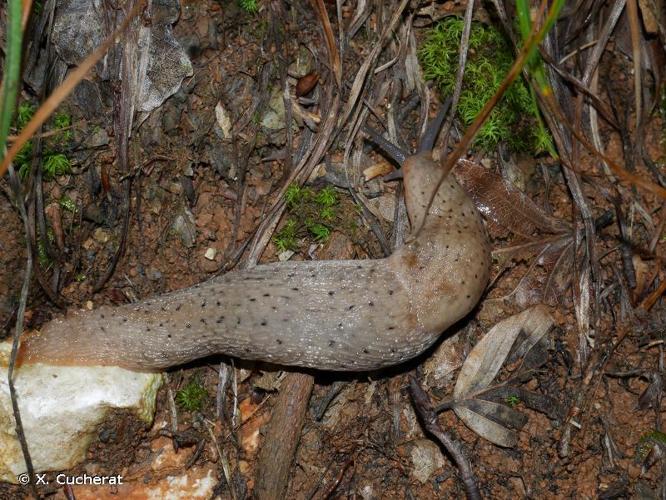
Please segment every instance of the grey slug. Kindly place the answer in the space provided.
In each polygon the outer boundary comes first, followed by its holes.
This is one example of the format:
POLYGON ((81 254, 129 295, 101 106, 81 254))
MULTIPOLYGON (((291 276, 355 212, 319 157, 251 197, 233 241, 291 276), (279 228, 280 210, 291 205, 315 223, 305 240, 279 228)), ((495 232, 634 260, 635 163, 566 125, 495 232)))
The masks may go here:
POLYGON ((279 364, 338 371, 366 371, 397 364, 417 356, 430 346, 444 330, 471 311, 481 297, 489 279, 490 251, 485 229, 476 208, 451 174, 442 183, 426 216, 426 206, 442 172, 429 153, 419 153, 404 160, 405 199, 411 228, 419 228, 425 217, 423 228, 389 257, 375 260, 289 262, 261 265, 249 270, 231 272, 198 285, 132 304, 114 307, 106 306, 54 320, 22 340, 20 355, 21 363, 43 362, 70 365, 113 365, 139 371, 159 370, 218 354, 279 364))

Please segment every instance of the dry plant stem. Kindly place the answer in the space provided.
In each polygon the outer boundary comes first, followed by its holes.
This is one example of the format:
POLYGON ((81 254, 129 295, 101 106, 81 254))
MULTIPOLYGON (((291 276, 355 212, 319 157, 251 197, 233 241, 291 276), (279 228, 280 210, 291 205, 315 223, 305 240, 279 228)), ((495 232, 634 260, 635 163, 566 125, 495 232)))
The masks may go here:
POLYGON ((472 17, 473 13, 474 0, 468 0, 464 17, 464 28, 461 38, 458 67, 454 92, 452 98, 451 112, 445 124, 442 132, 444 145, 448 144, 448 138, 454 119, 461 93, 465 68, 469 46, 469 38, 471 30, 472 17))
POLYGON ((21 184, 10 164, 10 181, 12 185, 15 201, 23 222, 26 239, 26 250, 27 254, 25 272, 16 319, 16 323, 7 375, 10 395, 15 423, 15 429, 17 437, 20 443, 28 474, 31 491, 35 499, 39 499, 36 484, 32 479, 36 477, 22 423, 13 376, 17 358, 20 337, 22 333, 31 278, 33 261, 29 235, 29 224, 24 202, 21 193, 21 184))
POLYGON ((637 154, 637 147, 641 147, 642 142, 641 139, 643 122, 642 117, 643 112, 642 108, 641 59, 641 41, 638 9, 636 0, 626 0, 627 13, 629 20, 632 49, 632 53, 634 76, 635 119, 636 120, 633 137, 633 146, 631 149, 633 164, 641 156, 637 154))
POLYGON ((639 307, 640 308, 648 312, 652 307, 666 291, 666 280, 662 280, 660 286, 656 289, 649 295, 643 300, 639 307))
POLYGON ((429 398, 416 379, 412 375, 410 378, 410 392, 417 412, 423 422, 425 429, 437 438, 451 456, 457 466, 469 500, 478 500, 482 499, 470 462, 464 454, 461 446, 447 434, 442 430, 437 421, 437 415, 433 409, 429 398))
POLYGON ((314 384, 314 379, 312 375, 299 373, 289 373, 280 386, 280 394, 272 415, 257 462, 257 476, 254 496, 260 500, 278 498, 285 498, 291 466, 297 447, 300 435, 307 411, 307 407, 314 384))

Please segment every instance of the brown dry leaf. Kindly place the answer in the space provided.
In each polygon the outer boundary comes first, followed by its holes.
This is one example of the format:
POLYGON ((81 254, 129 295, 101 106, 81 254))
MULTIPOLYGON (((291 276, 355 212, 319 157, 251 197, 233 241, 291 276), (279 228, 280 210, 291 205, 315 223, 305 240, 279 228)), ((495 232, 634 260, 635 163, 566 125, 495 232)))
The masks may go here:
POLYGON ((456 168, 456 176, 473 200, 478 209, 490 223, 498 225, 519 236, 519 241, 509 246, 493 250, 493 258, 502 266, 508 266, 511 261, 526 260, 535 256, 528 271, 516 287, 507 297, 512 297, 520 308, 543 302, 549 302, 558 295, 554 291, 560 291, 568 286, 571 276, 570 269, 573 256, 574 236, 571 226, 568 222, 548 215, 525 194, 498 175, 490 171, 479 164, 468 160, 460 160, 456 168), (545 283, 541 282, 539 277, 534 271, 538 265, 549 272, 545 283))
POLYGON ((570 227, 562 221, 547 214, 522 192, 513 186, 507 183, 499 176, 475 162, 460 159, 455 170, 456 177, 474 201, 478 209, 485 217, 502 226, 514 233, 527 238, 531 237, 537 232, 552 234, 557 234, 570 232, 570 227))
POLYGON ((481 436, 498 445, 508 447, 515 445, 518 435, 507 427, 519 428, 525 423, 524 419, 516 415, 518 412, 504 405, 481 399, 511 354, 527 358, 533 347, 540 343, 553 324, 553 319, 544 305, 538 305, 497 323, 474 347, 463 364, 454 389, 454 411, 465 424, 481 436))

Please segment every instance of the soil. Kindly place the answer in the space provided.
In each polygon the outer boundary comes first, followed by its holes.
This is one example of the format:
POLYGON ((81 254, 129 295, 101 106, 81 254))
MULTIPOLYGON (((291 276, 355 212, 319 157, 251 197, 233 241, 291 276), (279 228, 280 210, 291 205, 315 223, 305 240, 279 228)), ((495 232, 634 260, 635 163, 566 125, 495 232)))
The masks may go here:
MULTIPOLYGON (((538 301, 546 303, 555 323, 546 360, 524 384, 527 389, 554 399, 561 411, 549 417, 518 401, 515 409, 529 417, 514 448, 499 448, 466 427, 451 410, 438 416, 439 426, 462 444, 484 498, 626 498, 652 491, 657 499, 664 480, 663 445, 652 431, 661 431, 664 323, 666 319, 666 299, 660 297, 646 310, 638 306, 664 281, 664 202, 652 194, 610 182, 598 159, 581 150, 576 168, 594 219, 610 211, 616 220, 597 229, 594 308, 588 340, 581 331, 575 312, 586 286, 569 279, 581 275, 582 256, 570 259, 555 273, 557 253, 536 261, 534 254, 494 263, 492 284, 477 309, 446 336, 456 341, 442 343, 412 363, 380 374, 344 375, 315 372, 315 387, 290 478, 287 498, 458 498, 466 494, 455 464, 419 423, 408 392, 409 376, 423 379, 433 402, 450 399, 462 359, 494 324, 538 301), (441 378, 427 362, 445 350, 451 369, 441 378), (636 286, 629 285, 622 259, 626 252, 637 270, 636 286), (618 205, 630 229, 631 243, 621 234, 617 221, 618 205), (331 393, 337 393, 319 419, 316 414, 331 393), (543 294, 554 275, 553 294, 543 294), (652 387, 652 400, 643 396, 652 387)), ((259 13, 252 16, 230 1, 184 0, 174 30, 177 39, 187 48, 195 71, 180 90, 134 129, 129 159, 133 170, 130 221, 124 254, 100 292, 93 289, 105 274, 121 241, 124 185, 110 113, 80 123, 83 112, 71 98, 64 105, 76 124, 73 144, 85 144, 94 128, 106 130, 110 144, 86 151, 73 145, 74 173, 43 182, 45 207, 66 195, 77 203, 77 212, 61 211, 65 249, 55 249, 44 271, 48 283, 56 283, 68 308, 126 303, 192 285, 237 265, 239 256, 275 202, 290 172, 284 159, 289 139, 285 130, 270 130, 260 125, 267 102, 230 141, 221 139, 216 117, 218 102, 239 122, 258 99, 266 102, 288 71, 302 77, 293 63, 304 58, 322 77, 312 96, 320 97, 332 80, 320 24, 309 2, 262 2, 259 13), (191 214, 195 235, 191 241, 174 223, 179 217, 186 221, 191 214), (101 179, 102 191, 94 189, 94 178, 101 179), (80 214, 97 213, 97 221, 80 214)), ((279 369, 241 362, 234 391, 229 389, 221 415, 216 405, 219 360, 208 360, 169 373, 167 388, 160 391, 154 425, 143 429, 130 414, 116 413, 102 426, 84 464, 74 471, 125 476, 123 489, 74 489, 77 498, 137 498, 170 493, 197 499, 193 484, 201 487, 207 497, 232 498, 232 490, 241 498, 251 494, 261 434, 281 387, 279 369), (193 412, 177 407, 177 435, 167 432, 172 420, 169 396, 196 378, 208 393, 202 408, 193 412)), ((292 259, 381 258, 382 250, 369 219, 390 238, 393 222, 381 216, 391 212, 396 185, 375 181, 364 186, 364 197, 381 199, 388 211, 371 201, 374 218, 362 217, 347 189, 338 188, 346 220, 325 244, 306 240, 292 259)), ((559 220, 583 227, 558 162, 517 154, 502 169, 495 153, 473 158, 489 162, 492 171, 511 178, 544 212, 559 220)), ((20 217, 7 196, 0 196, 0 266, 11 272, 0 273, 0 325, 12 332, 26 257, 24 232, 20 217)), ((616 49, 602 57, 600 80, 614 83, 602 91, 631 123, 632 90, 631 63, 616 49)), ((364 58, 370 53, 385 22, 373 11, 366 25, 343 52, 343 85, 351 84, 364 58)), ((35 328, 61 313, 33 279, 25 328, 35 328)), ((657 112, 642 124, 646 153, 664 173, 664 127, 657 112)), ((348 130, 343 129, 310 181, 322 185, 337 165, 352 160, 344 156, 348 130)), ((601 134, 606 156, 625 165, 622 137, 602 121, 601 134)), ((410 96, 406 88, 382 97, 376 87, 372 100, 383 121, 390 106, 403 106, 410 96)), ((488 225, 495 250, 520 243, 521 237, 489 219, 488 225)), ((418 133, 418 107, 399 123, 403 145, 413 146, 418 133)), ((358 137, 355 147, 373 164, 387 166, 386 160, 358 137)), ((0 485, 1 498, 19 498, 29 493, 16 486, 0 485)), ((304 140, 306 127, 301 119, 293 130, 293 154, 304 140)), ((464 5, 434 2, 438 14, 464 11, 464 5)), ((260 258, 263 263, 277 260, 279 252, 272 240, 260 258)), ((342 1, 345 23, 353 17, 353 7, 342 1)), ((334 1, 325 3, 337 34, 334 1)), ((646 166, 639 164, 636 174, 653 181, 646 166)), ((42 492, 65 499, 63 489, 42 492)), ((419 41, 425 28, 414 28, 419 41)))

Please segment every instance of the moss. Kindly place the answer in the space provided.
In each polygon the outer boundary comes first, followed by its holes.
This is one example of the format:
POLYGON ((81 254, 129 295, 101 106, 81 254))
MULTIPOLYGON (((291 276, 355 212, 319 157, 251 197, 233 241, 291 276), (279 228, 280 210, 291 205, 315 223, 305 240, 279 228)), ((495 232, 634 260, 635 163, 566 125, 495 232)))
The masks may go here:
POLYGON ((287 207, 287 217, 283 226, 274 236, 273 241, 280 252, 287 251, 295 251, 299 250, 301 243, 309 239, 318 242, 325 242, 329 237, 337 222, 338 214, 337 206, 339 202, 337 193, 333 187, 325 187, 319 190, 293 185, 286 190, 285 199, 287 207))
MULTIPOLYGON (((71 116, 63 111, 55 115, 49 129, 63 131, 45 140, 43 158, 43 172, 45 180, 50 180, 57 176, 71 173, 71 162, 68 156, 63 152, 69 147, 73 135, 69 128, 72 122, 71 116)), ((32 159, 32 141, 27 141, 15 158, 14 162, 22 179, 27 177, 30 171, 32 159)), ((22 102, 18 107, 15 122, 15 129, 20 132, 32 118, 36 109, 34 105, 28 102, 22 102)))
POLYGON ((257 0, 238 0, 238 5, 245 11, 251 14, 255 14, 258 10, 259 9, 258 2, 257 0))
MULTIPOLYGON (((487 102, 494 94, 513 63, 513 52, 508 42, 497 28, 473 21, 470 34, 468 59, 466 64, 461 95, 457 110, 457 116, 464 126, 469 126, 487 102)), ((494 149, 499 142, 505 142, 514 150, 529 151, 536 154, 548 151, 551 146, 551 137, 538 120, 539 112, 535 100, 524 80, 518 79, 507 91, 504 97, 494 108, 485 124, 481 128, 474 143, 476 147, 486 151, 494 149)), ((458 63, 460 41, 464 26, 463 20, 457 17, 449 17, 431 29, 418 53, 426 78, 433 81, 444 95, 453 95, 458 63)))
POLYGON ((191 412, 201 410, 204 402, 208 397, 208 393, 197 377, 195 377, 177 392, 175 398, 177 404, 184 409, 191 412))

